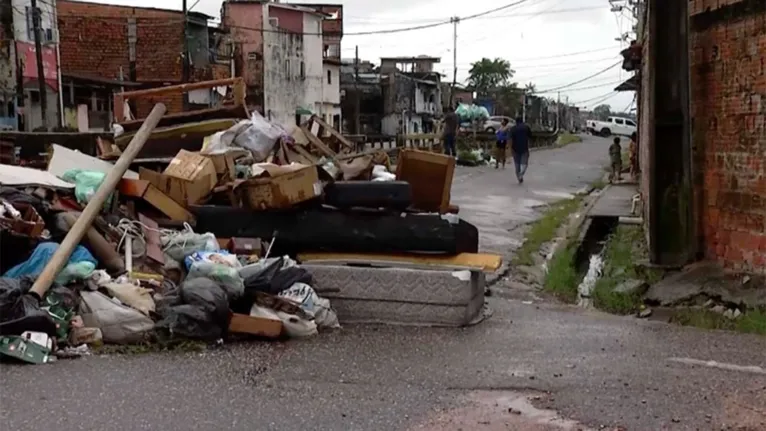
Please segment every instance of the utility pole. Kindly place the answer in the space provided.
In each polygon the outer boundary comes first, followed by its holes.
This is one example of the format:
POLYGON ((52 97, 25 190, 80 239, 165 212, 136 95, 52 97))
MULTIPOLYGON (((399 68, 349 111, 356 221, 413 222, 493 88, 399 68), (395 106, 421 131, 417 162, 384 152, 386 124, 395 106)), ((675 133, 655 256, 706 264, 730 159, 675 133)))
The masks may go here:
POLYGON ((47 97, 42 54, 42 46, 40 38, 41 16, 41 11, 38 9, 36 0, 31 0, 31 4, 33 17, 33 24, 35 51, 36 56, 38 85, 39 87, 42 124, 46 131, 48 130, 47 111, 47 97))
POLYGON ((558 92, 557 99, 556 108, 557 106, 556 115, 556 129, 554 130, 558 131, 561 124, 560 119, 561 111, 560 100, 560 92, 558 92))
MULTIPOLYGON (((182 11, 184 19, 183 28, 183 69, 182 82, 185 83, 189 82, 190 78, 190 62, 189 55, 188 32, 188 15, 187 0, 182 0, 182 11)), ((189 103, 188 92, 183 92, 183 100, 184 110, 188 110, 189 103)))
POLYGON ((451 90, 450 95, 450 108, 453 108, 455 90, 457 81, 457 73, 458 69, 457 64, 457 25, 461 19, 458 17, 453 17, 449 19, 453 24, 453 78, 451 90))
POLYGON ((526 90, 523 90, 522 99, 522 120, 525 124, 526 122, 526 109, 527 99, 526 90))
POLYGON ((358 44, 355 48, 354 73, 354 99, 355 97, 354 105, 354 109, 355 113, 354 118, 354 134, 359 134, 360 126, 360 96, 358 87, 359 73, 359 57, 358 44))

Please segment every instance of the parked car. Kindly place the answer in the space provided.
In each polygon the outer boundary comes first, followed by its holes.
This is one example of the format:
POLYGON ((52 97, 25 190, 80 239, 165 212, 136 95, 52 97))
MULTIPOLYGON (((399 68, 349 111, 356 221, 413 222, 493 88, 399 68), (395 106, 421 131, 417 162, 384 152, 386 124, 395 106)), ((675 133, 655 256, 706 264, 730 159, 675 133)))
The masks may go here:
POLYGON ((511 118, 504 116, 492 116, 487 120, 485 121, 484 126, 484 131, 491 133, 495 133, 501 126, 504 119, 505 119, 511 122, 511 118))
POLYGON ((594 135, 599 135, 604 137, 608 137, 613 135, 624 136, 628 136, 637 131, 637 125, 635 121, 629 118, 621 117, 608 117, 607 121, 588 120, 586 123, 588 132, 594 135))

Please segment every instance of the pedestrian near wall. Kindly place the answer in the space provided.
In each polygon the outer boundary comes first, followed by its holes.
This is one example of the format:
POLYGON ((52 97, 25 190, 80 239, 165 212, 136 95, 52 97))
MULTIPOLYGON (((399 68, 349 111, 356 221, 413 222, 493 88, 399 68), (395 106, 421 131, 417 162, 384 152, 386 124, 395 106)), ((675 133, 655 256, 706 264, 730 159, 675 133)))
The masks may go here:
POLYGON ((506 159, 506 151, 508 136, 510 129, 509 123, 508 119, 503 119, 501 125, 496 134, 497 135, 496 150, 495 159, 496 157, 496 170, 501 163, 504 170, 505 169, 506 159))
POLYGON ((444 121, 443 140, 444 150, 445 154, 455 157, 457 156, 456 149, 456 139, 459 123, 459 119, 454 109, 451 108, 449 112, 445 116, 444 121))
POLYGON ((524 178, 529 162, 529 143, 532 134, 531 129, 523 120, 521 117, 516 117, 516 124, 510 129, 509 134, 511 141, 511 148, 514 161, 515 171, 517 179, 520 185, 524 182, 524 178))

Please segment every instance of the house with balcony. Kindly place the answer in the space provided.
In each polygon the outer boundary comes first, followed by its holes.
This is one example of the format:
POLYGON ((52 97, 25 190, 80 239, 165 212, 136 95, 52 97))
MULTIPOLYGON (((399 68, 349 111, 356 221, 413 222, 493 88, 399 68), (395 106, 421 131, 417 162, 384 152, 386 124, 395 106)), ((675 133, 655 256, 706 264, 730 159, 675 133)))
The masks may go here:
POLYGON ((381 64, 380 68, 383 104, 383 117, 381 123, 381 133, 388 135, 395 135, 400 132, 405 134, 422 133, 430 133, 435 129, 434 120, 443 115, 442 98, 441 74, 435 71, 433 66, 441 61, 439 57, 419 56, 417 57, 399 57, 381 58, 381 64))

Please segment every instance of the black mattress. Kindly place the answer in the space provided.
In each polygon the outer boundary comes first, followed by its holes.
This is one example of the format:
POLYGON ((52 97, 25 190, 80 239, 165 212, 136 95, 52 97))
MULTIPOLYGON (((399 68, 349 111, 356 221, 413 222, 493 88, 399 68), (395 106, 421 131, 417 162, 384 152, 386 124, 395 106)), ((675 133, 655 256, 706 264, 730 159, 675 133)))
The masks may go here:
POLYGON ((395 212, 361 211, 342 211, 325 208, 294 211, 266 211, 258 212, 222 206, 193 206, 191 210, 197 218, 195 232, 211 232, 220 238, 241 237, 250 237, 268 240, 277 235, 271 255, 293 255, 303 252, 393 253, 398 252, 415 252, 445 254, 478 253, 478 229, 462 219, 457 223, 451 223, 437 214, 411 214, 395 212))

